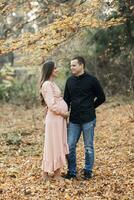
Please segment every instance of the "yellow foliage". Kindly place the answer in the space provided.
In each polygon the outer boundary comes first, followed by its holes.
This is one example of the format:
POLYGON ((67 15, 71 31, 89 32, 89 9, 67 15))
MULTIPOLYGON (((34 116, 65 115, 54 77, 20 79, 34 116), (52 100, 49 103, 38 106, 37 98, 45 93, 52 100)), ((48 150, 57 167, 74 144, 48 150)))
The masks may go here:
POLYGON ((20 37, 16 39, 11 39, 1 40, 0 43, 1 48, 0 50, 0 54, 2 54, 6 53, 10 51, 18 50, 22 52, 22 53, 27 52, 31 52, 32 50, 32 57, 35 57, 35 59, 36 60, 32 59, 31 63, 37 63, 38 61, 34 55, 38 53, 40 53, 36 56, 40 57, 45 54, 47 55, 50 51, 54 49, 55 47, 71 37, 76 33, 80 30, 79 29, 84 27, 97 28, 103 27, 104 28, 112 26, 115 26, 124 22, 124 18, 119 18, 108 21, 105 22, 96 18, 96 13, 100 7, 101 5, 101 1, 97 0, 92 1, 89 6, 83 7, 82 8, 78 6, 76 9, 77 11, 74 15, 70 17, 65 15, 61 18, 50 24, 43 29, 39 32, 35 34, 29 33, 25 33, 20 37))

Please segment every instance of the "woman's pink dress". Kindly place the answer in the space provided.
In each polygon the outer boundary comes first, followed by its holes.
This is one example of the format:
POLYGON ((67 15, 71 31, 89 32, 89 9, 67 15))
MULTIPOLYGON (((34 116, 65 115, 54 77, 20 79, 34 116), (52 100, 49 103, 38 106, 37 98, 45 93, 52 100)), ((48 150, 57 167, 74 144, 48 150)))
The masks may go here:
POLYGON ((42 170, 46 172, 53 172, 58 169, 62 167, 66 164, 66 154, 68 154, 67 135, 67 127, 66 120, 60 115, 68 111, 67 105, 61 96, 61 92, 57 85, 53 82, 49 81, 45 81, 42 86, 42 90, 41 91, 47 105, 48 109, 47 114, 45 120, 45 139, 44 150, 42 166, 42 170))

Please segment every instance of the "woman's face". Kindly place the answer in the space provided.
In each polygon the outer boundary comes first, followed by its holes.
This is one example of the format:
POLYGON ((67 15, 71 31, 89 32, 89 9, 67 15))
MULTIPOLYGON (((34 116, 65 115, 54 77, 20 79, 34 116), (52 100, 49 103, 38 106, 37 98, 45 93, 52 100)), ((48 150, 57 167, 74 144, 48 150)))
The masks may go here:
POLYGON ((55 77, 53 78, 57 77, 58 73, 58 69, 55 65, 54 68, 54 69, 52 73, 52 77, 55 77))

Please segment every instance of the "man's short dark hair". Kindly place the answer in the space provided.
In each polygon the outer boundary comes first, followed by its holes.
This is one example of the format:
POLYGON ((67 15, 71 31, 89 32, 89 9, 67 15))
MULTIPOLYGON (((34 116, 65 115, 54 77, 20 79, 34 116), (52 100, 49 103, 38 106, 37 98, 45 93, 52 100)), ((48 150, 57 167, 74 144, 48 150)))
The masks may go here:
POLYGON ((80 56, 77 56, 75 57, 71 60, 76 60, 74 59, 78 60, 79 65, 80 64, 83 64, 84 65, 84 69, 86 64, 86 63, 84 58, 80 56))

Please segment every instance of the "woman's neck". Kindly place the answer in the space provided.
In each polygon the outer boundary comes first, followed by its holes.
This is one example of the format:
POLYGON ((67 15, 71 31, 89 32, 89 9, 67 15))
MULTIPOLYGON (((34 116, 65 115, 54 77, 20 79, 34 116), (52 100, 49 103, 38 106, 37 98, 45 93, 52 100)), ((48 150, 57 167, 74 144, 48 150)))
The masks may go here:
POLYGON ((54 81, 54 77, 51 76, 49 79, 49 81, 53 82, 54 81))

